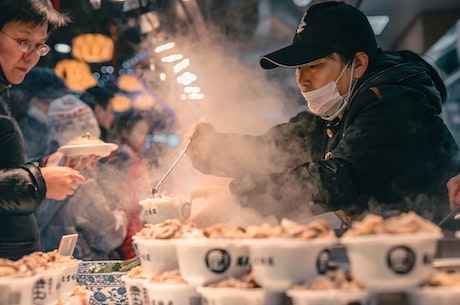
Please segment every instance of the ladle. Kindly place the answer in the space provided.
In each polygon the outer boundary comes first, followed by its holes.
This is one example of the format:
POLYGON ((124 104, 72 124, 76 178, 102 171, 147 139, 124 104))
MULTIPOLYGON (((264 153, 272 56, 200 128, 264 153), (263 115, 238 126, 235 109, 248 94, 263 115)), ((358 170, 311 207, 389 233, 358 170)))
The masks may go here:
POLYGON ((456 216, 459 212, 460 214, 460 205, 457 205, 456 207, 452 209, 448 215, 441 220, 438 224, 440 227, 444 225, 444 223, 445 223, 452 218, 456 218, 456 216))
POLYGON ((152 189, 152 194, 154 195, 159 192, 159 188, 160 186, 169 175, 176 166, 188 149, 191 143, 191 141, 188 141, 182 150, 178 157, 172 165, 166 172, 164 175, 159 181, 152 189))

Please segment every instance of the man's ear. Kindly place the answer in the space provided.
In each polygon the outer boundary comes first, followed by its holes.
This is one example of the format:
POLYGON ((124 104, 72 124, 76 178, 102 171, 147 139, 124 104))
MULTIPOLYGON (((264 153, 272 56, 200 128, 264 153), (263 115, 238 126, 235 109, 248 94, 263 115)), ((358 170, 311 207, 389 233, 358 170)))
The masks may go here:
POLYGON ((369 63, 369 58, 367 54, 363 52, 357 52, 354 57, 353 61, 354 67, 354 74, 355 78, 361 78, 366 71, 368 67, 369 63))

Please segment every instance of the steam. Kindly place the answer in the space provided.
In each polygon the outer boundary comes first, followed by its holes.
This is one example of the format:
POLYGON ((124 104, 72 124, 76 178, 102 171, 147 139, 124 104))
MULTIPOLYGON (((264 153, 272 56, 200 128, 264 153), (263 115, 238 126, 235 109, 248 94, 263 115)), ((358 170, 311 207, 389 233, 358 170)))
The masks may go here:
MULTIPOLYGON (((271 74, 259 67, 257 58, 263 53, 255 54, 249 58, 243 58, 242 53, 247 54, 248 50, 242 50, 236 41, 230 41, 215 32, 204 42, 194 42, 185 37, 158 37, 152 38, 150 50, 155 67, 154 71, 146 71, 143 76, 160 94, 175 113, 175 126, 171 129, 182 136, 196 121, 205 121, 211 123, 218 132, 257 135, 265 133, 272 126, 285 121, 298 111, 297 95, 292 92, 298 92, 293 81, 294 70, 288 70, 292 77, 289 86, 268 78, 271 74), (183 86, 176 82, 179 73, 173 73, 174 64, 188 62, 187 71, 196 76, 193 86, 199 87, 204 99, 199 100, 181 99, 183 86), (161 46, 170 46, 171 41, 175 47, 156 53, 152 50, 161 46), (163 73, 164 81, 159 81, 158 76, 163 73), (164 57, 173 62, 161 62, 164 57)), ((178 195, 189 194, 194 187, 207 185, 227 186, 231 179, 202 174, 193 167, 189 159, 185 156, 162 185, 160 192, 164 194, 178 195)), ((218 206, 223 209, 233 209, 233 213, 229 211, 225 215, 239 214, 240 220, 248 218, 253 222, 257 219, 274 223, 272 219, 258 218, 256 211, 242 211, 232 196, 228 194, 197 199, 191 207, 200 210, 202 223, 212 220, 219 222, 210 210, 218 206), (205 210, 209 210, 209 217, 203 215, 205 210)), ((151 169, 153 181, 158 181, 172 164, 180 152, 181 146, 159 159, 159 167, 151 169)), ((257 148, 253 151, 246 151, 247 155, 255 154, 257 148)))

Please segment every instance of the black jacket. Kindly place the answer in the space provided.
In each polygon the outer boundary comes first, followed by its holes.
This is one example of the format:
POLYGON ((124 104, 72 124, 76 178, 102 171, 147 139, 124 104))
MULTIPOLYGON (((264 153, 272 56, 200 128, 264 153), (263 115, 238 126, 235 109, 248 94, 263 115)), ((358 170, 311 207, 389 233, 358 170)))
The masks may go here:
POLYGON ((453 137, 440 117, 443 102, 446 96, 445 86, 435 71, 417 55, 411 52, 379 52, 378 57, 359 81, 353 93, 348 107, 341 120, 329 123, 306 112, 302 112, 288 122, 273 127, 267 134, 260 136, 247 136, 223 134, 213 134, 207 144, 212 146, 212 154, 203 158, 192 156, 193 165, 205 173, 237 178, 230 185, 232 192, 237 195, 242 204, 250 205, 263 212, 293 215, 301 205, 309 205, 314 213, 340 209, 355 217, 364 212, 381 213, 412 210, 432 219, 438 219, 448 211, 446 182, 453 174, 458 148, 453 137))
MULTIPOLYGON (((37 224, 33 213, 38 207, 44 198, 46 193, 46 187, 39 168, 36 164, 24 164, 25 157, 23 137, 17 123, 11 116, 7 104, 0 97, 0 257, 4 258, 8 258, 16 260, 23 256, 39 250, 39 236, 37 224)), ((9 85, 1 72, 0 77, 0 91, 6 90, 9 85)))

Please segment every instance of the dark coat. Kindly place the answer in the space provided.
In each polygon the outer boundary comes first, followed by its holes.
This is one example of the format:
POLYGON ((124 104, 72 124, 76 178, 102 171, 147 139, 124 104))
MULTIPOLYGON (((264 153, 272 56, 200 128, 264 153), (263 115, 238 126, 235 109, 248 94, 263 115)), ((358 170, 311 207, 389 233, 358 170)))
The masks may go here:
MULTIPOLYGON (((33 213, 39 206, 45 197, 46 191, 45 182, 37 164, 25 164, 24 142, 22 134, 17 123, 11 116, 8 107, 4 101, 0 99, 0 257, 4 258, 8 258, 16 260, 23 256, 39 250, 39 236, 37 224, 33 213)), ((0 91, 5 90, 9 85, 1 73, 0 80, 0 91)))
POLYGON ((221 134, 213 135, 207 144, 212 146, 212 156, 205 159, 193 156, 192 161, 195 167, 206 173, 237 178, 229 186, 242 204, 250 205, 263 212, 290 215, 298 210, 299 205, 309 205, 315 213, 340 209, 355 217, 364 212, 381 213, 412 210, 432 219, 438 219, 448 211, 446 182, 452 175, 458 151, 456 142, 440 117, 443 102, 446 96, 445 86, 435 71, 417 55, 411 52, 392 53, 379 51, 379 55, 357 84, 348 107, 341 120, 328 123, 306 112, 300 113, 288 122, 273 127, 268 133, 261 136, 248 136, 221 134))

